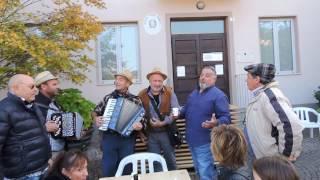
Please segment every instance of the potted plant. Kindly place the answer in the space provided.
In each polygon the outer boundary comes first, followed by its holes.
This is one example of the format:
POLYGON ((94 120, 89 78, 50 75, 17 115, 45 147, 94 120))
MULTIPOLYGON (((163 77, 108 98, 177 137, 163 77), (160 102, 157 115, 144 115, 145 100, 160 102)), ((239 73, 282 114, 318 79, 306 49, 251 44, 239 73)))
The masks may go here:
POLYGON ((80 140, 74 139, 67 139, 67 149, 71 149, 76 148, 84 150, 85 149, 89 146, 91 137, 93 130, 92 124, 91 113, 95 106, 95 104, 90 101, 86 99, 82 96, 82 92, 80 90, 73 88, 69 88, 67 89, 60 90, 60 91, 56 98, 57 103, 61 106, 63 111, 68 112, 78 112, 82 117, 84 122, 84 126, 82 134, 82 136, 80 140))

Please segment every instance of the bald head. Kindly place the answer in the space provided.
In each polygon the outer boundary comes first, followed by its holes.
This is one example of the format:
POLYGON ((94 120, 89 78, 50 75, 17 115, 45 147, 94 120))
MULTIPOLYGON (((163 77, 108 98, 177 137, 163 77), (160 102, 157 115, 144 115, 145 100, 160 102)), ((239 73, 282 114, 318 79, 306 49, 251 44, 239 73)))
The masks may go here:
POLYGON ((24 82, 24 80, 28 79, 31 80, 29 79, 33 80, 32 77, 29 76, 24 74, 17 74, 13 76, 12 76, 9 81, 8 84, 9 90, 12 90, 13 86, 19 85, 20 84, 24 82))
POLYGON ((19 97, 23 98, 27 101, 30 102, 34 100, 37 92, 37 90, 35 86, 35 83, 33 78, 27 75, 21 74, 17 74, 13 76, 12 76, 9 81, 8 83, 9 91, 19 97))

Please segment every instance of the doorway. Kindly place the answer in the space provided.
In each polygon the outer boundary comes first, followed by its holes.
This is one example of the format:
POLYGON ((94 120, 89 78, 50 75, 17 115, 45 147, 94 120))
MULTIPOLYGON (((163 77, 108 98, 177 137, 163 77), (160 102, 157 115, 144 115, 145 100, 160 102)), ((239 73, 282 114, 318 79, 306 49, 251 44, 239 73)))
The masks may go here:
POLYGON ((180 104, 183 105, 185 104, 189 94, 197 87, 199 75, 200 76, 202 67, 209 65, 215 67, 217 74, 217 79, 216 86, 220 89, 230 98, 229 83, 229 75, 226 37, 225 28, 225 18, 221 19, 210 18, 198 19, 184 19, 171 19, 171 35, 172 51, 173 81, 175 93, 176 93, 180 104))

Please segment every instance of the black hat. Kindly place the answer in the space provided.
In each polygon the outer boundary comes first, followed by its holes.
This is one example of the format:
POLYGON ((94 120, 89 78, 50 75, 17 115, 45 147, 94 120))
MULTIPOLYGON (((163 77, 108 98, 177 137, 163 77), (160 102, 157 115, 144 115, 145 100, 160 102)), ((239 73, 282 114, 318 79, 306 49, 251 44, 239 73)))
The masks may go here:
POLYGON ((273 64, 259 63, 260 64, 255 64, 249 65, 245 67, 244 66, 244 70, 252 74, 252 75, 259 76, 262 83, 268 83, 272 81, 274 79, 275 75, 275 66, 273 64))

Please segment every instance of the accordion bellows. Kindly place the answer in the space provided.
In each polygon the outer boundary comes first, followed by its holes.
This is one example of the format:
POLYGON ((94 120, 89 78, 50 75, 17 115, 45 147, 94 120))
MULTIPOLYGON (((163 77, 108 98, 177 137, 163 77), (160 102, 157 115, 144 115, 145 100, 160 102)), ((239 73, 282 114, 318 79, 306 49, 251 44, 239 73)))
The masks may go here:
POLYGON ((104 112, 103 117, 104 122, 103 123, 99 130, 106 131, 110 129, 117 132, 123 136, 130 136, 133 130, 133 129, 132 125, 136 122, 140 122, 143 117, 145 112, 143 107, 141 105, 137 104, 136 103, 125 98, 120 97, 116 99, 110 98, 112 99, 109 99, 104 112))
POLYGON ((79 113, 69 112, 62 112, 60 113, 54 113, 51 115, 51 119, 56 122, 59 126, 59 127, 58 131, 53 134, 53 137, 75 137, 78 139, 80 139, 83 126, 83 119, 79 113))

